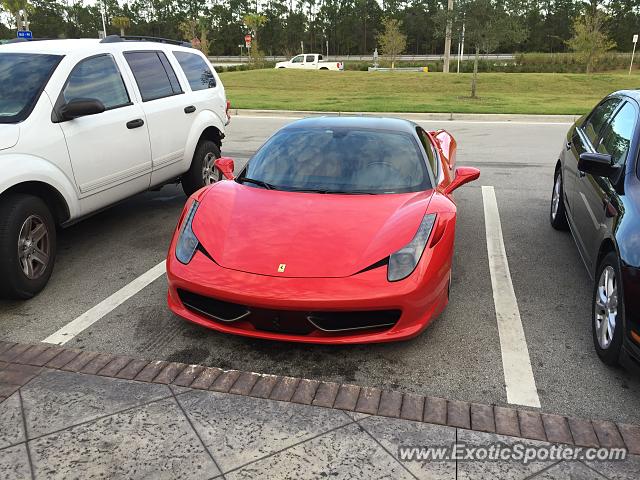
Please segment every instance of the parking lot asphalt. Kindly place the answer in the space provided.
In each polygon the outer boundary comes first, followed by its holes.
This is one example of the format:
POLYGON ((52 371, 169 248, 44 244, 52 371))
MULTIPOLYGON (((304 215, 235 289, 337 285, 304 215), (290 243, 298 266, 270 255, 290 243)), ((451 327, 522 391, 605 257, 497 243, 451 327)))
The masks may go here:
MULTIPOLYGON (((334 346, 298 345, 228 336, 190 325, 173 315, 166 306, 166 278, 161 276, 69 341, 65 346, 141 357, 374 386, 449 398, 505 405, 507 401, 502 355, 489 266, 481 185, 495 188, 506 255, 542 411, 591 418, 640 423, 640 383, 636 375, 600 364, 591 341, 590 312, 591 282, 569 233, 552 230, 547 219, 554 166, 568 123, 420 122, 428 129, 447 128, 458 140, 458 164, 481 168, 481 179, 456 191, 458 218, 451 301, 446 310, 421 336, 406 342, 380 345, 334 346)), ((185 199, 180 187, 172 185, 135 197, 59 233, 59 252, 55 271, 47 288, 37 297, 27 302, 0 301, 0 339, 28 343, 40 342, 161 262, 185 199)), ((263 140, 291 118, 233 118, 222 153, 235 158, 238 171, 263 140)))

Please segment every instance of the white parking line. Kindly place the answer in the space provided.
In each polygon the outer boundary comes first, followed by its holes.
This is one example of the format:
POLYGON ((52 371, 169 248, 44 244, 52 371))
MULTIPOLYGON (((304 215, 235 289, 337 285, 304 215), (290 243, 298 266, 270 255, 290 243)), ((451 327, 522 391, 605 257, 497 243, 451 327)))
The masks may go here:
POLYGON ((503 239, 500 217, 494 188, 490 186, 482 186, 487 246, 492 286, 501 350, 507 397, 508 403, 532 407, 540 407, 540 403, 534 377, 517 301, 513 287, 503 239))
POLYGON ((52 344, 63 345, 96 322, 157 279, 165 273, 165 261, 161 262, 119 290, 42 341, 42 342, 52 344))

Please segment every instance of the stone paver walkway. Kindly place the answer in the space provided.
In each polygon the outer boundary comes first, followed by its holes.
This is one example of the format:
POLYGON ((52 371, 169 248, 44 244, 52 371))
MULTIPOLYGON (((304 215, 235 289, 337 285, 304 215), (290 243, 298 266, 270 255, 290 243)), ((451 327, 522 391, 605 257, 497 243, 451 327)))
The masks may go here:
MULTIPOLYGON (((512 461, 402 461, 399 456, 399 446, 449 446, 455 442, 479 447, 502 441, 506 445, 545 446, 547 442, 418 421, 362 413, 347 409, 322 407, 304 402, 284 401, 243 394, 242 373, 237 372, 227 390, 236 388, 237 394, 211 390, 211 369, 195 366, 182 366, 180 370, 165 362, 146 362, 120 357, 101 358, 96 354, 83 354, 75 352, 64 369, 0 361, 0 479, 135 478, 171 479, 212 478, 241 479, 289 478, 436 479, 490 478, 521 479, 574 479, 640 478, 640 456, 630 454, 623 462, 535 461, 528 464, 512 461), (136 379, 145 369, 156 372, 148 382, 115 377, 131 375, 127 368, 137 370, 136 379), (77 369, 84 369, 95 373, 80 373, 77 369), (189 384, 196 389, 175 384, 189 384)), ((286 382, 267 375, 251 382, 251 392, 260 382, 270 385, 270 393, 286 382)), ((31 360, 47 351, 39 346, 31 360)), ((69 351, 60 348, 57 357, 69 351)))

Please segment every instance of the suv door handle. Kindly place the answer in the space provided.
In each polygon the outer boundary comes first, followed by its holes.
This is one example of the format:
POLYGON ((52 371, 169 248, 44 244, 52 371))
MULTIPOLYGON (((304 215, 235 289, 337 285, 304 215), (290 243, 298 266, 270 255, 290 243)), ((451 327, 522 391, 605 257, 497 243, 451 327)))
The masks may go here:
POLYGON ((144 125, 144 121, 141 119, 134 119, 136 120, 129 121, 126 125, 128 129, 133 129, 141 127, 144 125))
POLYGON ((189 114, 194 112, 196 111, 196 107, 192 105, 184 108, 184 110, 185 114, 189 114))

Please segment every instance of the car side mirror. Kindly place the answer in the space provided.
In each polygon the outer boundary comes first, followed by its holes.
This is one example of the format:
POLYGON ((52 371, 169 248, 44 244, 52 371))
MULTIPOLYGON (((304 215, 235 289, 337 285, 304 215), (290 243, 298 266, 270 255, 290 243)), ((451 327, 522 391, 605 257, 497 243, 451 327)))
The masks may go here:
POLYGON ((608 154, 584 152, 580 154, 578 164, 578 170, 582 172, 597 176, 610 178, 616 176, 619 170, 619 165, 614 164, 612 156, 608 154))
POLYGON ((105 107, 103 103, 96 99, 74 99, 67 103, 62 105, 59 110, 61 116, 63 120, 71 120, 80 117, 97 114, 101 113, 105 111, 105 107))
POLYGON ((451 194, 455 190, 465 184, 474 181, 480 177, 480 170, 472 167, 458 167, 456 170, 454 179, 450 184, 445 187, 444 192, 446 195, 451 194))
POLYGON ((215 160, 214 165, 222 174, 226 179, 233 180, 234 178, 234 159, 227 157, 222 157, 215 160))

